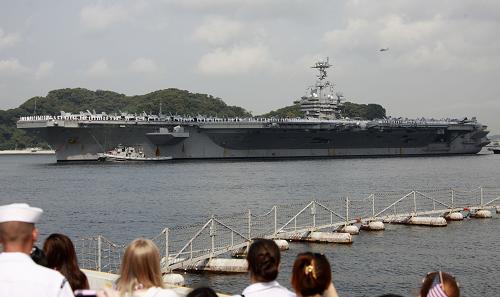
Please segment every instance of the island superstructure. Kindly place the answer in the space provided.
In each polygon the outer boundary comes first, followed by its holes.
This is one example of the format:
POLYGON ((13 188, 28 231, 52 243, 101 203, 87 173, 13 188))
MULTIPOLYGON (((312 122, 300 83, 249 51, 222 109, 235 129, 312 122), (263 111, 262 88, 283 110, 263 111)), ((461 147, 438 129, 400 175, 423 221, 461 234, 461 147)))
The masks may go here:
POLYGON ((97 160, 99 155, 122 145, 126 146, 141 147, 147 157, 171 157, 175 159, 252 158, 280 158, 378 156, 443 155, 454 154, 476 154, 489 143, 487 127, 473 119, 412 119, 390 118, 374 120, 362 120, 343 118, 341 112, 343 95, 334 92, 333 84, 327 80, 327 69, 331 66, 328 60, 316 63, 313 67, 320 72, 316 82, 305 95, 295 102, 307 116, 303 118, 225 118, 198 116, 182 116, 120 113, 112 115, 87 111, 76 114, 62 112, 58 115, 50 115, 22 117, 17 123, 18 129, 36 129, 55 151, 57 161, 97 160))

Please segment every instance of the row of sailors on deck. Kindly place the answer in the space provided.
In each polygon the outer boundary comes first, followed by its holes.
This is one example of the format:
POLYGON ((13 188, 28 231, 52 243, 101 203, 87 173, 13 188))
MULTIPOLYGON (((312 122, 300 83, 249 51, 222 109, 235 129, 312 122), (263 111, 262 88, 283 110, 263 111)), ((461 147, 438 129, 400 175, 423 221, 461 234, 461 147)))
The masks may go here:
MULTIPOLYGON (((293 118, 265 118, 261 117, 245 118, 235 118, 199 117, 182 117, 176 116, 160 117, 156 115, 137 115, 133 114, 119 115, 112 115, 102 114, 98 115, 81 113, 83 114, 65 114, 57 116, 43 115, 20 117, 20 121, 51 121, 55 120, 90 121, 110 121, 151 122, 161 121, 184 122, 255 122, 302 122, 315 119, 293 118)), ((459 120, 455 119, 443 119, 439 120, 420 118, 421 119, 394 118, 390 118, 375 120, 378 124, 395 125, 410 125, 414 126, 434 124, 439 125, 453 123, 466 123, 468 118, 459 120)), ((471 120, 467 122, 475 122, 475 117, 471 120)), ((345 118, 344 120, 349 120, 349 118, 345 118)))
POLYGON ((172 116, 168 117, 160 117, 152 115, 146 116, 141 116, 129 115, 125 116, 105 115, 77 115, 69 114, 71 115, 49 116, 46 115, 42 116, 29 116, 21 117, 19 121, 51 121, 55 120, 88 121, 128 121, 133 122, 142 121, 142 122, 155 121, 190 122, 284 122, 305 121, 305 119, 297 118, 224 118, 202 117, 176 117, 172 116))
MULTIPOLYGON (((85 275, 79 270, 73 244, 66 236, 59 234, 50 235, 44 245, 44 250, 47 254, 47 265, 50 269, 37 264, 30 257, 33 245, 39 234, 34 225, 43 213, 42 209, 21 203, 0 206, 0 242, 4 248, 0 256, 0 297, 14 296, 25 297, 31 296, 64 297, 74 296, 74 289, 88 289, 89 284, 85 275), (73 267, 68 270, 68 265, 73 267)), ((272 296, 283 297, 339 297, 333 281, 330 263, 323 254, 307 252, 298 254, 292 268, 291 284, 295 292, 291 291, 276 282, 280 265, 280 251, 276 243, 269 239, 254 239, 247 253, 248 270, 251 284, 243 290, 242 294, 232 297, 268 297, 272 296)), ((139 238, 130 243, 124 253, 120 270, 120 276, 115 283, 115 288, 105 288, 90 295, 80 295, 75 290, 75 296, 120 297, 175 297, 179 295, 173 290, 164 288, 160 264, 160 255, 158 247, 151 240, 139 238)), ((430 273, 423 279, 419 297, 460 297, 460 291, 454 278, 443 272, 439 271, 430 273)), ((214 291, 209 288, 191 290, 186 297, 216 297, 214 291)), ((399 296, 392 294, 386 294, 385 296, 399 296)))

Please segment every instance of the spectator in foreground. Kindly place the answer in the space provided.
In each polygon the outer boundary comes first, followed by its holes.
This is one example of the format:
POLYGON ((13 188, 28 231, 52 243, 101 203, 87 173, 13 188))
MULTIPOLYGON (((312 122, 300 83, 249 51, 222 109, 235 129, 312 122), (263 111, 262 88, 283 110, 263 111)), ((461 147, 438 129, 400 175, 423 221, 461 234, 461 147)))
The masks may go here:
POLYGON ((264 239, 255 239, 249 248, 247 256, 248 268, 250 275, 251 285, 244 289, 242 295, 246 297, 263 296, 290 297, 294 297, 295 294, 279 284, 276 280, 279 271, 280 257, 280 251, 274 240, 264 239))
POLYGON ((138 238, 131 242, 126 249, 122 261, 120 269, 120 276, 116 282, 116 286, 117 290, 106 288, 102 291, 98 292, 97 296, 102 297, 113 297, 117 296, 124 297, 144 297, 148 296, 163 297, 175 297, 178 295, 172 290, 168 289, 164 289, 162 274, 160 268, 160 256, 158 248, 151 240, 138 238))
POLYGON ((89 289, 89 284, 86 276, 79 268, 76 254, 74 246, 70 238, 62 234, 53 233, 45 241, 43 247, 48 267, 56 270, 63 274, 69 282, 72 289, 77 290, 89 289))
POLYGON ((441 271, 433 272, 427 274, 425 278, 423 279, 422 284, 420 291, 420 297, 460 297, 460 291, 459 286, 454 277, 446 273, 441 271))
POLYGON ((216 292, 212 289, 208 287, 201 287, 193 290, 189 293, 188 293, 186 297, 217 297, 217 296, 216 292))
POLYGON ((0 296, 32 297, 31 296, 63 297, 74 296, 69 284, 63 275, 56 271, 42 266, 35 263, 30 257, 34 242, 37 240, 38 232, 34 225, 40 217, 43 211, 42 209, 30 206, 24 203, 16 203, 12 204, 0 206, 0 242, 3 247, 3 251, 0 255, 0 296))
POLYGON ((293 266, 291 283, 297 295, 302 297, 319 296, 334 297, 338 297, 338 294, 333 284, 330 264, 324 255, 316 253, 306 252, 298 255, 293 266))

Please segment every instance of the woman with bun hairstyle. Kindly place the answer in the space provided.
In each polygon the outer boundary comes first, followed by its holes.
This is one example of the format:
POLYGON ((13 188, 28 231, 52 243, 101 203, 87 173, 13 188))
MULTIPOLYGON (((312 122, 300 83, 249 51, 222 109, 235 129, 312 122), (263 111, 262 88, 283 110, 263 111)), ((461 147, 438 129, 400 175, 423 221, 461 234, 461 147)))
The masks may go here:
POLYGON ((298 255, 293 266, 291 283, 297 295, 301 297, 308 297, 312 296, 317 297, 321 296, 332 297, 338 297, 338 294, 333 284, 330 264, 324 255, 316 253, 306 252, 298 255))
POLYGON ((279 284, 276 280, 279 271, 280 259, 280 251, 274 240, 264 239, 255 239, 249 248, 247 256, 248 268, 250 276, 251 284, 242 292, 242 296, 247 297, 267 296, 286 297, 295 297, 295 294, 279 284))

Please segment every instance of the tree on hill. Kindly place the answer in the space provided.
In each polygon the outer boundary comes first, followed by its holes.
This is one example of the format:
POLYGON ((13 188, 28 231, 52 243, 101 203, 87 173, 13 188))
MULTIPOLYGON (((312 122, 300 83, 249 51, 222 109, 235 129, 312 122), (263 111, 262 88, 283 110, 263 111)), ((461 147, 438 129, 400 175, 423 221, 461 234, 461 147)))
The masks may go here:
POLYGON ((284 107, 279 109, 262 115, 262 117, 266 117, 285 118, 291 118, 304 117, 304 114, 300 109, 299 105, 295 104, 290 106, 284 107))
POLYGON ((342 112, 343 116, 351 118, 357 118, 370 120, 377 119, 386 118, 386 110, 381 106, 377 104, 358 104, 349 102, 345 102, 342 108, 342 112))

